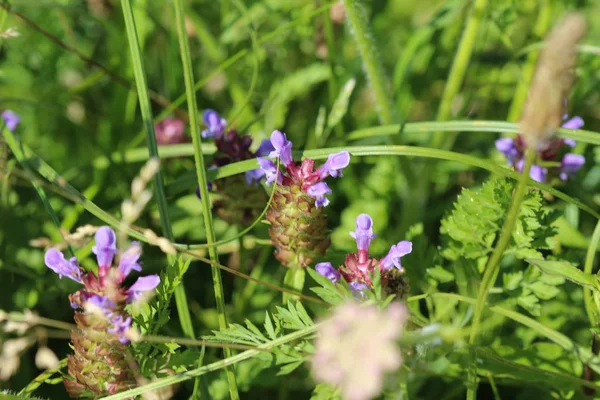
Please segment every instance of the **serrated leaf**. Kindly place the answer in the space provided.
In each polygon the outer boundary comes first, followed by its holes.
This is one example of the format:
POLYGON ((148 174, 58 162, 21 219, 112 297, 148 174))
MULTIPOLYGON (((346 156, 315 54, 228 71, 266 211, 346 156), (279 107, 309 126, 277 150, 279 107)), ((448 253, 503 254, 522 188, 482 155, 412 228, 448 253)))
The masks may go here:
POLYGON ((509 291, 517 289, 520 285, 523 279, 523 272, 521 271, 517 271, 515 272, 508 272, 503 274, 503 286, 505 290, 509 291))
POLYGON ((532 294, 522 296, 517 299, 517 303, 526 310, 532 315, 538 317, 541 315, 541 308, 538 297, 532 294))
POLYGON ((303 364, 303 360, 301 360, 283 366, 277 374, 278 376, 285 375, 289 374, 295 370, 300 366, 303 364))
POLYGON ((265 321, 264 326, 267 333, 269 337, 273 340, 277 339, 277 334, 269 314, 268 312, 265 312, 265 321))
POLYGON ((562 277, 582 286, 589 288, 598 292, 599 290, 598 281, 598 277, 594 275, 585 273, 568 262, 560 261, 552 261, 532 259, 526 259, 525 261, 539 268, 544 273, 550 275, 562 277))

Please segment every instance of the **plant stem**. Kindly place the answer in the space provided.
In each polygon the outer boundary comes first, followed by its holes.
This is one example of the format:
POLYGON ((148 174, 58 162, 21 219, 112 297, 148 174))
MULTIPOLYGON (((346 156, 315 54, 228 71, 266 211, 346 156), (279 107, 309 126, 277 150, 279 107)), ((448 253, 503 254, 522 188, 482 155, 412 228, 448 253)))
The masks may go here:
MULTIPOLYGON (((130 0, 122 0, 121 2, 132 61, 137 91, 144 127, 146 132, 147 144, 150 157, 159 159, 158 149, 155 132, 146 75, 142 58, 142 53, 137 34, 135 22, 130 0)), ((157 199, 160 218, 163 234, 169 241, 174 242, 174 238, 169 216, 167 203, 164 190, 164 184, 161 170, 153 176, 154 184, 154 191, 157 199)), ((185 292, 184 284, 180 284, 175 289, 174 295, 183 331, 192 338, 195 338, 185 292)), ((170 264, 175 260, 172 256, 168 258, 170 264)))
MULTIPOLYGON (((482 280, 479 289, 472 326, 469 339, 469 344, 474 345, 478 336, 481 316, 486 303, 489 290, 493 285, 497 277, 501 260, 507 247, 509 246, 513 231, 517 222, 520 211, 520 207, 526 193, 530 170, 537 153, 531 149, 527 149, 525 156, 525 165, 523 169, 516 188, 514 196, 500 235, 493 252, 486 266, 482 280)), ((476 399, 477 384, 476 361, 473 357, 471 368, 468 369, 467 399, 472 400, 476 399)))
POLYGON ((346 11, 347 19, 349 25, 354 35, 355 40, 359 49, 367 77, 374 94, 377 111, 381 123, 390 124, 394 122, 394 111, 391 99, 386 84, 387 81, 383 67, 377 53, 374 37, 369 29, 367 16, 363 5, 360 0, 343 0, 346 11))
MULTIPOLYGON (((595 255, 600 241, 600 221, 598 221, 589 244, 586 255, 584 268, 584 272, 591 275, 593 268, 595 255)), ((586 311, 592 327, 598 326, 599 320, 599 312, 594 299, 594 295, 591 289, 584 287, 584 300, 586 311)))
MULTIPOLYGON (((537 61, 541 49, 537 48, 529 53, 522 72, 522 76, 516 89, 510 106, 507 121, 514 122, 518 120, 523 109, 529 89, 530 84, 534 74, 537 61)), ((551 12, 550 2, 547 0, 543 0, 539 10, 538 17, 533 32, 536 40, 542 40, 549 26, 551 12)))
MULTIPOLYGON (((203 157, 200 128, 200 122, 195 94, 193 71, 188 39, 185 27, 183 0, 175 0, 175 15, 184 75, 188 107, 190 116, 191 133, 193 142, 196 173, 202 202, 204 222, 209 249, 208 249, 211 262, 219 263, 216 247, 211 246, 216 240, 213 224, 211 205, 207 187, 207 180, 203 157)), ((225 308, 224 292, 220 270, 215 265, 211 266, 219 325, 220 329, 224 329, 228 326, 225 308)), ((226 366, 226 372, 229 386, 230 398, 239 399, 234 369, 226 366)), ((233 352, 229 349, 224 349, 225 357, 230 358, 233 352)))

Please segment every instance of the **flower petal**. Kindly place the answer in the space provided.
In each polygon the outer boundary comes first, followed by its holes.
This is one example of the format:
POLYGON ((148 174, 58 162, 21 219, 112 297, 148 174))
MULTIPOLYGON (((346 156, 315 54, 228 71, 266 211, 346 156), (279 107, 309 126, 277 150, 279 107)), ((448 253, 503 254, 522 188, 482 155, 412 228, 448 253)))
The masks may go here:
POLYGON ((585 157, 581 155, 570 153, 564 155, 562 162, 561 161, 560 178, 563 180, 567 180, 569 175, 573 174, 579 170, 585 163, 585 157))
POLYGON ((46 252, 45 257, 45 265, 59 275, 59 279, 65 276, 81 284, 81 269, 80 269, 76 258, 74 257, 67 261, 62 253, 56 249, 51 248, 46 252))
POLYGON ((341 170, 349 165, 350 159, 350 154, 346 151, 342 151, 337 153, 331 154, 329 155, 327 160, 323 166, 319 168, 319 175, 322 180, 328 176, 337 177, 343 176, 341 170))
POLYGON ((99 228, 95 235, 96 245, 92 247, 92 251, 97 257, 98 265, 101 267, 108 267, 112 265, 113 258, 117 252, 116 243, 116 236, 114 231, 106 226, 99 228))
POLYGON ((155 289, 160 283, 160 279, 158 275, 151 275, 147 276, 138 278, 136 282, 127 290, 128 302, 131 302, 136 300, 140 297, 143 292, 155 289))
POLYGON ((256 151, 255 154, 256 157, 264 157, 268 156, 271 152, 275 150, 274 146, 272 145, 271 140, 268 139, 264 139, 256 151))
POLYGON ((287 138, 285 134, 277 130, 272 132, 270 139, 272 146, 273 144, 274 150, 268 156, 274 158, 280 157, 281 161, 286 167, 292 163, 292 142, 287 140, 287 138))
POLYGON ((579 129, 584 126, 584 120, 580 117, 579 116, 575 116, 562 124, 562 128, 573 129, 579 129))
POLYGON ((400 260, 400 258, 412 252, 412 242, 408 241, 402 241, 394 245, 393 245, 388 253, 381 261, 384 271, 394 266, 400 270, 403 270, 400 260))
POLYGON ((203 113, 203 122, 208 128, 202 132, 201 135, 203 138, 214 137, 219 140, 223 136, 226 126, 226 120, 220 116, 217 112, 211 109, 206 109, 203 113))
POLYGON ((356 232, 350 232, 351 236, 356 239, 357 247, 359 251, 364 251, 368 250, 371 242, 376 236, 373 232, 372 228, 373 222, 372 218, 367 214, 360 214, 356 219, 356 232))
POLYGON ((315 203, 316 207, 325 207, 331 202, 324 196, 327 194, 331 194, 332 191, 325 182, 318 182, 307 189, 306 193, 310 196, 316 199, 315 203))
POLYGON ((282 184, 282 177, 281 172, 277 173, 277 168, 274 162, 268 159, 264 158, 257 158, 257 161, 260 166, 260 169, 263 171, 266 178, 266 185, 273 183, 276 179, 278 184, 282 184))
POLYGON ((530 172, 530 178, 534 180, 541 183, 545 183, 546 181, 547 174, 548 170, 545 168, 538 165, 532 165, 530 172))
POLYGON ((8 130, 12 132, 16 129, 21 120, 20 116, 14 112, 10 110, 4 110, 1 115, 5 125, 8 130))
POLYGON ((123 279, 129 275, 132 270, 139 271, 143 270, 138 261, 141 255, 141 246, 139 242, 132 242, 130 246, 126 251, 122 253, 119 262, 119 268, 121 275, 123 279))
POLYGON ((318 273, 323 276, 329 279, 332 283, 336 283, 340 280, 341 276, 340 272, 334 268, 330 262, 325 262, 316 264, 315 268, 318 273))
POLYGON ((265 176, 265 172, 260 168, 252 170, 246 171, 245 174, 246 183, 250 185, 252 184, 256 184, 265 176))

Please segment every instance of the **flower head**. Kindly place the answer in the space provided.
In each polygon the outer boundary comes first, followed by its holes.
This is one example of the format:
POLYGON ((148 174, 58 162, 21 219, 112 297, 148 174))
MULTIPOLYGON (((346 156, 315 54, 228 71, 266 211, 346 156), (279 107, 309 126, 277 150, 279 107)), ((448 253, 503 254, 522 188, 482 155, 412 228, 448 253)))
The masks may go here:
POLYGON ((160 145, 166 145, 180 143, 185 141, 184 131, 185 133, 185 123, 181 120, 174 118, 165 118, 155 126, 155 130, 157 142, 160 145))
POLYGON ((14 112, 10 110, 4 110, 1 115, 5 125, 7 129, 11 132, 15 130, 20 122, 21 119, 19 115, 14 112))
POLYGON ((203 122, 208 128, 201 133, 203 138, 214 137, 220 139, 223 135, 225 130, 226 124, 226 120, 220 116, 217 112, 211 109, 206 109, 203 114, 203 122))
POLYGON ((408 312, 405 306, 399 303, 393 303, 384 310, 380 310, 374 305, 364 306, 354 303, 346 303, 337 308, 330 317, 321 324, 315 342, 315 351, 312 363, 312 372, 316 381, 340 387, 343 398, 350 400, 366 400, 377 396, 383 388, 384 373, 396 370, 402 365, 402 357, 396 342, 403 332, 408 316, 408 312))
POLYGON ((55 249, 49 249, 45 255, 45 265, 59 275, 59 279, 65 276, 81 284, 81 277, 82 273, 76 258, 74 257, 67 261, 64 256, 61 252, 55 249))

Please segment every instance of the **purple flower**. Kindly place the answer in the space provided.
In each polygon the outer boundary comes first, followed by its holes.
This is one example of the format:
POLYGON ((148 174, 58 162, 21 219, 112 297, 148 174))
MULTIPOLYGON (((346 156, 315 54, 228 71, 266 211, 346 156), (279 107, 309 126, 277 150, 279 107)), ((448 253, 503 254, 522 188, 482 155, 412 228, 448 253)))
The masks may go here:
POLYGON ((245 172, 245 177, 247 184, 252 184, 260 182, 261 179, 265 176, 265 172, 260 168, 256 169, 255 169, 248 171, 245 172))
MULTIPOLYGON (((584 126, 584 121, 581 117, 577 116, 574 117, 564 122, 562 125, 563 128, 572 129, 579 129, 584 126)), ((564 119, 568 118, 566 114, 564 119)))
POLYGON ((226 125, 226 120, 220 116, 217 112, 211 109, 206 109, 203 114, 203 121, 208 128, 201 133, 203 138, 214 137, 219 140, 223 135, 226 125))
POLYGON ((329 279, 334 284, 338 282, 341 278, 340 272, 335 269, 330 262, 325 262, 319 263, 315 266, 316 271, 321 275, 329 279))
POLYGON ((325 179, 327 176, 338 177, 342 176, 341 170, 349 165, 350 159, 350 154, 346 151, 342 151, 337 153, 329 155, 327 160, 319 169, 319 174, 321 179, 325 179))
POLYGON ((266 184, 268 185, 272 183, 277 179, 277 184, 282 184, 282 175, 280 170, 278 174, 277 168, 274 162, 268 159, 264 158, 257 158, 257 161, 266 178, 266 184))
POLYGON ((292 163, 292 142, 287 140, 287 138, 285 134, 275 129, 271 135, 270 139, 272 146, 273 144, 274 149, 269 155, 269 157, 275 158, 279 157, 284 165, 286 167, 292 163))
POLYGON ((126 251, 122 253, 119 262, 119 268, 121 275, 123 279, 128 276, 131 271, 134 270, 140 272, 142 268, 138 261, 140 257, 141 253, 141 246, 139 242, 132 242, 130 246, 126 251))
POLYGON ((10 110, 6 110, 2 112, 2 118, 7 129, 12 132, 16 129, 21 119, 19 115, 14 112, 10 110))
POLYGON ((264 139, 256 151, 255 154, 256 157, 263 157, 267 156, 272 152, 275 150, 270 140, 268 139, 264 139))
POLYGON ((82 283, 81 278, 81 271, 78 264, 76 257, 72 257, 71 259, 67 261, 64 256, 61 252, 55 249, 49 249, 45 255, 45 265, 59 275, 59 279, 65 276, 75 281, 75 282, 82 283))
POLYGON ((381 261, 384 270, 387 270, 393 266, 397 267, 401 272, 402 266, 400 262, 400 258, 412 252, 412 243, 409 241, 402 241, 394 245, 393 245, 388 253, 381 261))
POLYGON ((132 320, 130 316, 125 319, 121 315, 114 317, 111 321, 112 327, 106 330, 108 333, 113 334, 118 336, 121 343, 125 344, 129 343, 129 339, 126 336, 128 330, 130 329, 132 320))
POLYGON ((560 172, 560 178, 563 180, 567 180, 568 176, 576 172, 583 166, 585 162, 585 158, 581 155, 570 153, 565 154, 561 163, 560 172))
POLYGON ((369 247, 371 242, 376 236, 373 232, 372 228, 373 222, 372 218, 367 214, 360 214, 356 219, 356 232, 350 232, 351 236, 356 239, 357 247, 359 251, 367 251, 369 247))
POLYGON ((163 145, 173 144, 180 143, 184 140, 184 136, 185 126, 184 122, 178 119, 174 118, 165 118, 155 126, 156 139, 158 144, 163 145))
POLYGON ((116 236, 114 231, 106 226, 99 228, 95 235, 96 245, 92 247, 92 251, 97 257, 99 267, 111 267, 114 256, 117 252, 116 243, 116 236))
MULTIPOLYGON (((533 165, 531 166, 530 175, 531 179, 541 183, 545 183, 546 181, 548 171, 547 168, 537 165, 533 165)), ((522 170, 522 164, 519 169, 520 173, 522 170)))
POLYGON ((127 301, 131 303, 132 302, 137 300, 141 296, 143 292, 155 289, 160 283, 160 279, 158 275, 151 275, 147 276, 138 278, 136 282, 127 290, 127 301))
POLYGON ((307 188, 306 192, 308 195, 316 199, 315 203, 316 207, 325 207, 331 202, 324 196, 327 194, 331 194, 332 191, 325 182, 319 182, 307 188))
POLYGON ((496 140, 495 145, 497 149, 505 155, 511 165, 519 158, 522 157, 522 152, 517 148, 514 138, 503 138, 496 140))
POLYGON ((103 315, 107 316, 112 315, 112 312, 116 309, 116 304, 107 297, 95 294, 93 294, 85 298, 85 307, 90 306, 93 308, 100 310, 103 315))
POLYGON ((365 284, 357 281, 356 281, 349 283, 349 287, 355 299, 361 299, 365 297, 364 291, 369 289, 368 285, 365 284))

